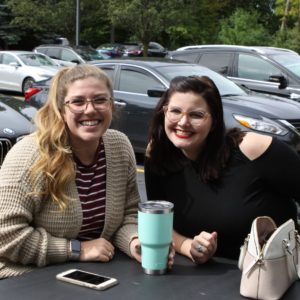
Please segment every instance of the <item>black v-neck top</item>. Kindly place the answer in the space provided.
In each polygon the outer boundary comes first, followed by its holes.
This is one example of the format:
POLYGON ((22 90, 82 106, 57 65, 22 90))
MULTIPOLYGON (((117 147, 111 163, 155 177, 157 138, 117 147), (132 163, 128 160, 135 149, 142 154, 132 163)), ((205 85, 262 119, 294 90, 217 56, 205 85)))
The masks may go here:
POLYGON ((203 231, 211 232, 216 230, 218 234, 218 247, 216 255, 238 259, 240 248, 245 238, 250 231, 252 222, 255 217, 264 215, 271 216, 278 226, 290 218, 297 220, 297 209, 294 199, 300 202, 300 156, 287 145, 274 138, 271 144, 264 154, 251 162, 238 148, 233 154, 227 166, 223 171, 220 182, 214 184, 203 183, 200 179, 192 162, 188 162, 183 169, 175 173, 171 173, 164 176, 159 176, 150 170, 149 162, 145 161, 145 180, 148 200, 166 200, 174 203, 174 228, 178 233, 191 238, 203 231))

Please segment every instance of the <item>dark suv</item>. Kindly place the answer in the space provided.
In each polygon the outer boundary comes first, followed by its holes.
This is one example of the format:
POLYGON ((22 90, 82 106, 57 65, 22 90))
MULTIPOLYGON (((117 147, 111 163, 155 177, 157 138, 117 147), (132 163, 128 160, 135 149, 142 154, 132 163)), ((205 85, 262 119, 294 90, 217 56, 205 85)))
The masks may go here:
POLYGON ((300 57, 296 52, 287 49, 270 47, 255 47, 245 46, 223 45, 200 45, 187 47, 171 52, 167 55, 169 58, 189 62, 197 63, 207 67, 224 75, 236 83, 258 92, 279 95, 295 100, 300 101, 300 57))
POLYGON ((61 65, 66 66, 89 62, 91 61, 104 59, 104 56, 93 48, 85 46, 79 46, 73 47, 64 45, 48 44, 44 44, 46 45, 41 45, 33 49, 33 51, 38 53, 42 53, 50 57, 54 60, 61 65))

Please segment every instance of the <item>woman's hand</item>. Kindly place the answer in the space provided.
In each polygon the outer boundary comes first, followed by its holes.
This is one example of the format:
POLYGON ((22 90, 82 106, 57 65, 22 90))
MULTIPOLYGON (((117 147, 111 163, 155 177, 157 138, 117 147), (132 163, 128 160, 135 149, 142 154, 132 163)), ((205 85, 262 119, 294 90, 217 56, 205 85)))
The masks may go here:
POLYGON ((209 233, 204 231, 199 234, 199 235, 194 237, 193 241, 191 242, 190 253, 192 259, 195 263, 200 264, 207 262, 215 253, 217 248, 217 233, 215 232, 209 233))
MULTIPOLYGON (((130 246, 130 250, 132 257, 136 259, 139 262, 141 262, 141 247, 140 242, 138 238, 135 238, 131 241, 130 246)), ((174 263, 175 251, 175 247, 173 241, 170 245, 169 249, 168 264, 168 268, 171 269, 174 263)))
POLYGON ((113 258, 114 254, 114 247, 110 242, 103 238, 99 238, 93 240, 81 242, 81 248, 80 261, 98 261, 107 262, 111 260, 113 258))

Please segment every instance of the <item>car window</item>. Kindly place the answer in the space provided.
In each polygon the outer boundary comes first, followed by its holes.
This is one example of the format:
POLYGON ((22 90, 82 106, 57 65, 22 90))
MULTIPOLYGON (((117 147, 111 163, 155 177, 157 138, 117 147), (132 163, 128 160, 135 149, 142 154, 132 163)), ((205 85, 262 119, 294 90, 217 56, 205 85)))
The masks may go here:
POLYGON ((14 62, 14 63, 18 63, 19 64, 16 58, 15 59, 12 55, 4 53, 3 56, 2 60, 2 64, 7 64, 7 65, 14 62))
POLYGON ((228 72, 230 61, 232 54, 230 53, 203 53, 201 57, 200 56, 199 64, 200 64, 209 68, 217 72, 225 75, 229 73, 228 72))
POLYGON ((148 46, 149 49, 158 50, 160 50, 162 48, 159 44, 152 42, 150 42, 148 46))
POLYGON ((150 88, 164 88, 164 87, 161 82, 158 81, 154 76, 149 73, 139 72, 141 71, 130 69, 122 69, 120 75, 120 79, 119 90, 127 92, 143 94, 147 94, 147 90, 150 88))
POLYGON ((36 50, 37 52, 45 54, 49 56, 47 53, 48 49, 46 48, 36 48, 36 50))
POLYGON ((112 82, 114 82, 114 70, 115 70, 114 66, 108 66, 100 65, 99 67, 108 75, 112 82))
POLYGON ((172 80, 175 76, 190 76, 194 75, 201 76, 207 76, 213 80, 219 90, 221 95, 246 95, 246 92, 233 82, 222 75, 207 68, 199 65, 183 65, 179 64, 177 65, 175 64, 170 66, 166 66, 156 67, 156 70, 163 76, 168 79, 168 81, 172 80))
POLYGON ((273 55, 272 58, 280 64, 284 66, 286 68, 293 73, 298 76, 300 76, 300 55, 286 54, 282 55, 280 54, 278 55, 273 55))
POLYGON ((63 60, 72 62, 71 61, 79 60, 77 56, 71 51, 67 49, 62 49, 61 58, 63 60))
POLYGON ((47 49, 45 48, 43 49, 41 49, 42 50, 44 51, 41 51, 40 50, 39 48, 39 51, 49 56, 50 57, 56 59, 60 59, 60 49, 56 48, 49 48, 44 52, 45 49, 47 49))
POLYGON ((179 54, 175 53, 177 54, 173 56, 174 59, 181 60, 188 62, 196 62, 197 59, 199 55, 198 53, 185 53, 179 54))
POLYGON ((282 72, 270 63, 258 57, 256 57, 252 55, 243 54, 239 54, 238 69, 237 74, 238 72, 238 77, 243 78, 258 80, 269 81, 269 77, 272 75, 280 75, 281 73, 282 72))
POLYGON ((46 56, 39 54, 20 54, 19 57, 25 65, 32 66, 55 66, 55 63, 46 56))

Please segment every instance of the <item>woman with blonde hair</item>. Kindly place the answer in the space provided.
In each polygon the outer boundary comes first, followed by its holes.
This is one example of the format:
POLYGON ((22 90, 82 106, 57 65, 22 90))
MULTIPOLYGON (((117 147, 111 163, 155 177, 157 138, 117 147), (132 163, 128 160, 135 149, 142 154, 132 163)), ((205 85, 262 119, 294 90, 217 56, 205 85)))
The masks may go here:
POLYGON ((137 206, 139 199, 136 178, 136 164, 133 149, 127 137, 118 131, 109 129, 114 108, 112 84, 106 74, 94 65, 80 65, 62 69, 53 77, 47 102, 38 112, 36 118, 37 131, 25 137, 13 147, 7 155, 0 171, 0 278, 15 276, 39 267, 71 260, 108 262, 114 257, 115 246, 140 261, 138 250, 139 242, 137 238, 137 206))

